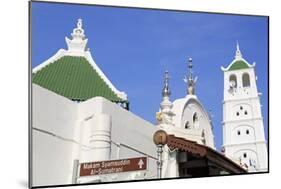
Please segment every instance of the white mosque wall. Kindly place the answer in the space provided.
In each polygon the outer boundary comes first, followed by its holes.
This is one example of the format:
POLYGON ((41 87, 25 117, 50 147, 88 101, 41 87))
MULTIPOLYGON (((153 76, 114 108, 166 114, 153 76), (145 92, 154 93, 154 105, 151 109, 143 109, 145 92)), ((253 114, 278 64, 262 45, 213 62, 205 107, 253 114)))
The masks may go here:
MULTIPOLYGON (((101 97, 96 97, 84 102, 78 103, 56 94, 33 83, 33 99, 32 103, 33 111, 33 119, 32 123, 33 133, 33 186, 51 185, 70 184, 74 183, 73 174, 74 164, 74 160, 79 160, 79 163, 106 160, 123 159, 137 157, 148 157, 148 171, 131 172, 112 175, 103 175, 97 179, 103 182, 118 180, 124 180, 152 178, 156 178, 156 148, 152 139, 153 135, 157 128, 152 124, 117 105, 101 97)), ((96 179, 90 177, 78 179, 79 182, 90 182, 96 179)))
POLYGON ((66 137, 72 140, 73 134, 74 126, 78 117, 77 113, 78 103, 72 101, 66 98, 56 94, 37 85, 33 83, 33 95, 32 100, 33 110, 32 114, 33 120, 32 124, 33 128, 37 128, 54 133, 58 135, 66 137))
MULTIPOLYGON (((148 171, 147 175, 150 175, 150 177, 156 176, 156 148, 152 138, 154 133, 157 128, 152 124, 148 122, 137 116, 131 112, 124 109, 116 104, 109 101, 102 97, 96 97, 91 99, 80 104, 79 109, 79 120, 84 120, 93 117, 102 115, 106 115, 110 116, 111 122, 111 134, 110 139, 111 143, 110 154, 107 158, 112 160, 117 159, 123 159, 135 157, 144 157, 144 156, 148 158, 148 171)), ((121 174, 124 178, 121 180, 128 179, 133 179, 131 177, 133 173, 121 174)), ((88 153, 89 157, 84 157, 81 161, 89 160, 93 157, 93 153, 88 153)))
POLYGON ((70 184, 72 180, 73 168, 73 160, 71 154, 73 146, 79 145, 73 142, 66 140, 61 139, 63 138, 57 137, 33 130, 33 164, 32 168, 33 174, 33 186, 38 186, 70 184))
POLYGON ((47 90, 33 83, 32 115, 32 131, 33 136, 32 141, 33 141, 32 146, 33 154, 32 152, 33 162, 33 186, 49 185, 70 183, 72 175, 72 166, 73 162, 72 153, 72 148, 78 143, 74 139, 74 130, 77 118, 77 103, 71 101, 65 98, 47 90))
POLYGON ((208 114, 200 102, 195 95, 188 95, 184 98, 178 99, 173 102, 173 107, 172 109, 175 114, 174 118, 175 128, 172 129, 175 130, 181 130, 181 132, 175 132, 178 133, 185 133, 186 137, 178 135, 179 136, 187 139, 190 140, 196 141, 197 143, 206 145, 214 149, 215 149, 214 140, 214 136, 212 130, 212 124, 211 122, 208 114), (195 114, 199 117, 198 118, 196 122, 192 119, 195 114), (187 128, 185 128, 186 123, 189 123, 190 126, 187 128), (204 140, 205 142, 202 141, 204 140))

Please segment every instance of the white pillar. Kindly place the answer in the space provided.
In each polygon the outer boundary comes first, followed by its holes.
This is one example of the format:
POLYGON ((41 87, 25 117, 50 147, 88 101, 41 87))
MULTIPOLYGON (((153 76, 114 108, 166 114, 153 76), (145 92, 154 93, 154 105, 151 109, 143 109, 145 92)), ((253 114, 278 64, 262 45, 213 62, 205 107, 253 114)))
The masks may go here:
POLYGON ((111 118, 109 115, 105 114, 94 114, 91 118, 84 122, 84 129, 83 136, 84 145, 85 143, 88 147, 84 149, 81 155, 82 155, 81 161, 86 162, 108 160, 110 159, 111 151, 111 118))
POLYGON ((179 152, 175 151, 171 152, 166 144, 163 149, 163 161, 162 174, 162 178, 171 178, 178 177, 179 175, 178 169, 177 154, 179 152))
POLYGON ((91 151, 93 156, 93 160, 96 161, 104 160, 108 160, 110 159, 111 145, 111 118, 109 115, 103 114, 97 114, 99 115, 95 115, 92 119, 90 142, 91 151))

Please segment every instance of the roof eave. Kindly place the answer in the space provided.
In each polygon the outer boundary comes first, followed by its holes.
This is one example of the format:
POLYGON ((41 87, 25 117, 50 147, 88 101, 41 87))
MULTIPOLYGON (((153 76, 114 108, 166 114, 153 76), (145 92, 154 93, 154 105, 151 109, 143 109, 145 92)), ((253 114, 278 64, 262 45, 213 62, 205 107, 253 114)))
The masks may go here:
POLYGON ((111 89, 119 98, 125 101, 128 101, 127 96, 128 95, 124 92, 122 91, 119 91, 105 75, 102 71, 97 65, 93 59, 91 55, 90 51, 86 51, 88 52, 85 52, 85 57, 89 62, 91 65, 97 72, 100 76, 111 89))
POLYGON ((224 72, 228 71, 232 71, 234 70, 230 70, 231 66, 236 62, 238 61, 242 61, 245 62, 248 67, 249 68, 242 68, 245 69, 256 67, 255 66, 256 63, 254 61, 252 65, 246 60, 243 58, 238 58, 240 59, 235 58, 225 69, 222 65, 221 68, 221 70, 224 72))

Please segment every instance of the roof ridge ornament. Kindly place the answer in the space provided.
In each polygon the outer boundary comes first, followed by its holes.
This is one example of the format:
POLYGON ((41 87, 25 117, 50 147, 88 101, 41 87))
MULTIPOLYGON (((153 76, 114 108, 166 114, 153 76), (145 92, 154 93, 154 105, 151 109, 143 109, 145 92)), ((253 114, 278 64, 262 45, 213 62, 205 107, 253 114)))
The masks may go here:
POLYGON ((74 38, 80 38, 84 39, 85 38, 84 31, 82 28, 82 20, 80 17, 77 21, 77 27, 73 29, 73 33, 71 34, 74 40, 74 38))
POLYGON ((74 28, 72 34, 71 32, 72 39, 70 39, 66 37, 65 38, 68 48, 68 53, 69 55, 78 56, 83 56, 85 51, 86 51, 86 47, 88 39, 85 38, 84 30, 82 27, 83 25, 82 20, 80 17, 77 21, 76 26, 76 28, 74 28))
POLYGON ((237 39, 236 50, 235 59, 240 60, 242 59, 242 53, 241 53, 238 40, 237 39))
POLYGON ((80 17, 77 22, 77 28, 82 29, 82 19, 80 17))
POLYGON ((189 62, 188 66, 189 72, 188 79, 185 75, 184 82, 188 84, 187 90, 188 94, 193 95, 195 94, 195 85, 198 78, 197 75, 194 79, 193 76, 193 72, 192 70, 193 66, 192 62, 192 58, 190 57, 188 61, 189 62))
POLYGON ((169 97, 171 94, 171 92, 169 88, 169 81, 170 77, 168 72, 166 69, 164 76, 164 87, 162 91, 162 96, 165 97, 169 97))

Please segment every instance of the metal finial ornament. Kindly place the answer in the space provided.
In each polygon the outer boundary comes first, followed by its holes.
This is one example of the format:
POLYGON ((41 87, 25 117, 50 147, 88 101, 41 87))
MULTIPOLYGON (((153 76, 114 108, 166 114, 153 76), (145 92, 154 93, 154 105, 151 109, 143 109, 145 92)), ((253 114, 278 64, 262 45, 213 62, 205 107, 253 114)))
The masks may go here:
POLYGON ((188 65, 189 72, 188 79, 185 77, 184 80, 187 84, 188 86, 187 90, 188 94, 194 95, 195 91, 195 85, 197 78, 197 76, 194 80, 193 76, 192 67, 193 69, 192 58, 189 58, 188 61, 189 62, 188 65))
POLYGON ((189 79, 193 79, 192 74, 192 70, 193 66, 192 62, 192 58, 190 57, 188 61, 189 61, 188 67, 189 69, 189 79))
POLYGON ((165 97, 169 97, 171 94, 171 92, 169 88, 169 82, 170 76, 168 75, 168 71, 165 71, 164 78, 164 87, 162 91, 162 96, 165 97))

